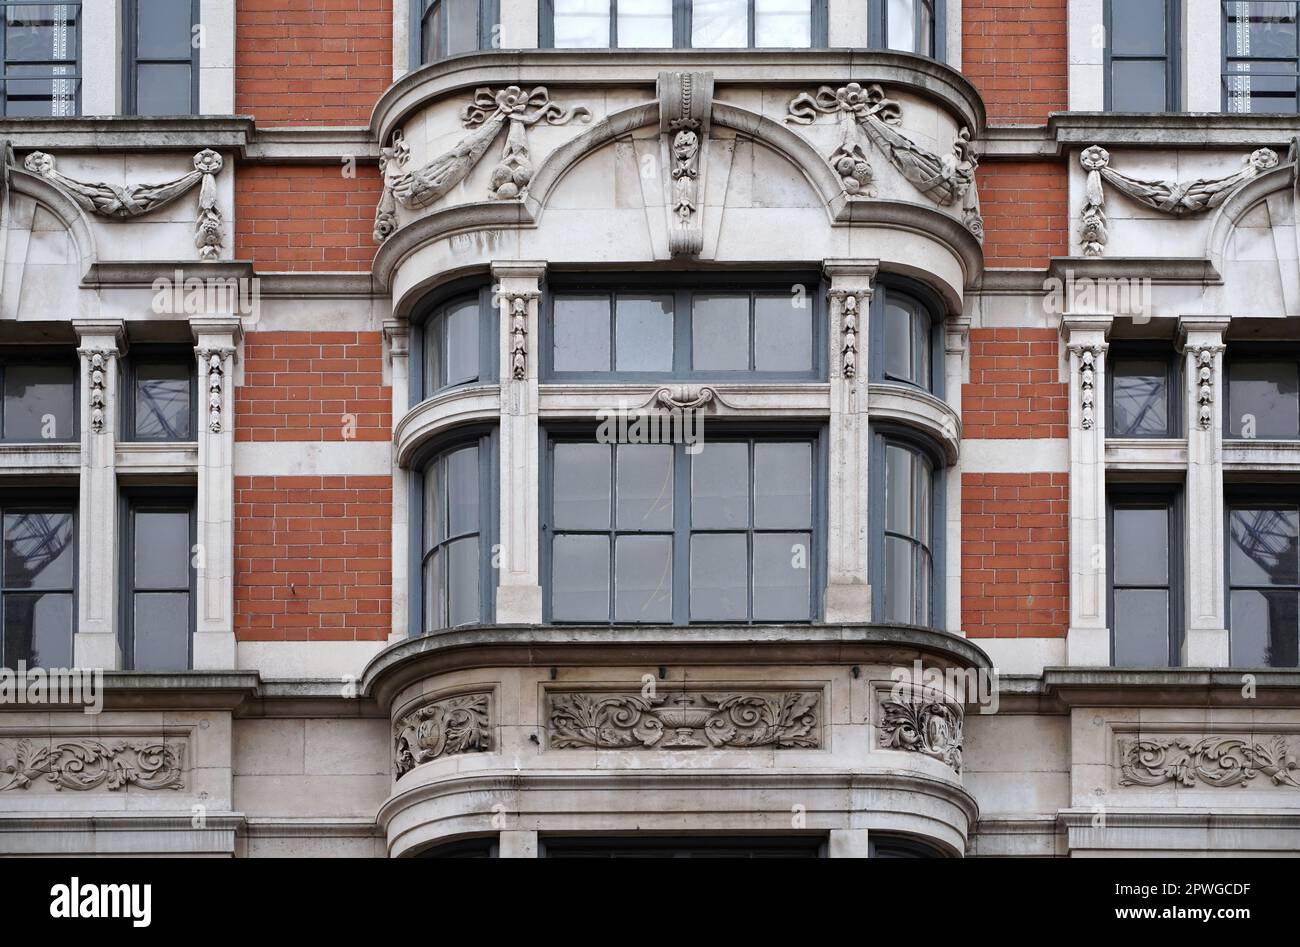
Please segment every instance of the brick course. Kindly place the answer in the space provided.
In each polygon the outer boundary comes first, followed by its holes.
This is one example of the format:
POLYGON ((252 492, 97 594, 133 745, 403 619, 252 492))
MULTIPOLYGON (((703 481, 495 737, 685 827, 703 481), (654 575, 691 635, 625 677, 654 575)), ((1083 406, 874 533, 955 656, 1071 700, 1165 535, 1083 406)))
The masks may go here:
POLYGON ((1068 438, 1068 385, 1060 381, 1058 333, 1052 329, 1020 328, 972 329, 970 333, 970 383, 962 388, 963 438, 1068 438))
POLYGON ((991 123, 1020 124, 1043 124, 1050 112, 1068 109, 1067 0, 964 0, 962 7, 962 70, 983 96, 991 123))
POLYGON ((1069 227, 1068 194, 1068 173, 1065 163, 1040 161, 985 163, 977 173, 977 182, 986 230, 985 261, 987 267, 1045 267, 1053 256, 1065 256, 1068 252, 1069 227))

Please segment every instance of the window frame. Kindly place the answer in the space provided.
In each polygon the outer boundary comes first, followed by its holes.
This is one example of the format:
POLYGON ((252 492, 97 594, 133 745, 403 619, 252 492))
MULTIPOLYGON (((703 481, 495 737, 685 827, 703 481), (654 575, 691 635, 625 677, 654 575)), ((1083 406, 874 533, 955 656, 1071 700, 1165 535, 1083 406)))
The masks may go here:
MULTIPOLYGON (((46 65, 52 73, 48 76, 23 76, 14 78, 21 81, 66 79, 74 83, 73 104, 73 116, 37 116, 43 118, 55 118, 76 117, 81 115, 84 50, 84 25, 82 0, 63 0, 62 5, 75 7, 76 55, 71 61, 73 74, 65 76, 54 76, 52 72, 54 68, 65 65, 70 61, 47 60, 35 62, 14 61, 11 65, 46 65)), ((0 0, 0 13, 5 13, 4 19, 0 21, 0 118, 15 118, 7 113, 10 62, 7 49, 7 7, 34 5, 28 0, 0 0)), ((49 3, 44 5, 60 5, 49 3)))
MULTIPOLYGON (((1294 590, 1300 597, 1300 585, 1284 585, 1266 586, 1233 584, 1231 570, 1232 547, 1231 518, 1235 509, 1261 509, 1296 508, 1300 516, 1300 501, 1296 498, 1300 484, 1292 483, 1288 485, 1248 483, 1225 484, 1223 509, 1224 551, 1224 623, 1229 639, 1229 666, 1238 667, 1231 659, 1233 634, 1231 600, 1234 589, 1254 590, 1269 589, 1285 591, 1294 590)), ((1294 668, 1298 665, 1268 665, 1264 667, 1294 668)), ((1300 654, 1300 641, 1296 648, 1300 654)))
POLYGON ((80 358, 73 349, 61 347, 16 345, 0 349, 0 446, 26 444, 38 445, 79 443, 81 436, 81 369, 80 358), (9 440, 5 428, 4 392, 5 388, 5 370, 10 364, 28 367, 35 365, 58 365, 73 368, 71 429, 69 436, 31 441, 9 440))
MULTIPOLYGON (((1185 514, 1183 493, 1178 484, 1121 484, 1108 484, 1106 495, 1107 560, 1106 565, 1106 587, 1110 648, 1110 666, 1116 667, 1117 631, 1115 595, 1116 590, 1115 513, 1117 508, 1148 509, 1162 506, 1165 510, 1168 524, 1167 548, 1169 560, 1167 565, 1168 613, 1168 668, 1182 667, 1181 655, 1186 636, 1186 605, 1185 564, 1183 555, 1184 519, 1185 514)), ((1132 584, 1121 584, 1119 590, 1157 590, 1167 586, 1132 584)))
MULTIPOLYGON (((1262 344, 1253 342, 1228 345, 1224 352, 1222 367, 1222 386, 1224 409, 1223 441, 1236 443, 1271 442, 1300 443, 1300 433, 1291 437, 1261 437, 1245 438, 1232 435, 1232 420, 1236 415, 1231 396, 1231 375, 1233 366, 1240 362, 1272 362, 1289 360, 1296 364, 1298 377, 1300 377, 1300 343, 1281 341, 1262 344)), ((1300 392, 1296 397, 1300 403, 1300 392)))
MULTIPOLYGON (((942 62, 947 62, 947 46, 946 41, 947 21, 946 0, 932 0, 933 6, 932 26, 933 32, 933 55, 905 50, 893 50, 905 54, 924 56, 942 62)), ((876 49, 892 49, 888 44, 888 0, 869 0, 869 47, 876 49)), ((918 6, 914 7, 913 20, 913 35, 914 41, 919 47, 920 27, 915 11, 925 0, 914 0, 918 6)))
POLYGON ((1228 66, 1233 62, 1292 63, 1294 67, 1291 73, 1278 73, 1266 74, 1284 78, 1289 75, 1295 80, 1295 98, 1300 109, 1300 3, 1295 0, 1273 0, 1273 2, 1290 2, 1296 17, 1297 43, 1297 54, 1295 58, 1263 57, 1234 55, 1229 52, 1231 36, 1227 4, 1239 0, 1220 0, 1220 38, 1222 53, 1220 65, 1221 111, 1226 114, 1252 115, 1267 114, 1296 114, 1292 112, 1231 112, 1231 97, 1229 89, 1229 79, 1253 74, 1251 73, 1231 73, 1228 66))
POLYGON ((470 278, 452 282, 432 293, 419 303, 410 318, 410 363, 408 367, 409 407, 413 408, 426 401, 460 388, 496 383, 499 375, 498 352, 499 327, 498 306, 491 287, 480 278, 470 278), (479 371, 476 379, 447 386, 426 394, 427 337, 432 323, 452 307, 475 296, 479 299, 479 371))
POLYGON ((923 434, 896 422, 872 421, 869 454, 869 498, 868 511, 871 539, 868 561, 868 575, 871 588, 873 621, 883 624, 912 624, 895 622, 887 613, 886 578, 886 451, 889 446, 899 446, 926 457, 931 462, 931 496, 929 553, 931 558, 929 623, 917 626, 942 630, 946 624, 946 493, 948 470, 941 449, 923 434))
POLYGON ((42 490, 30 488, 0 490, 0 550, 3 546, 3 520, 5 515, 12 512, 38 512, 67 513, 71 516, 72 574, 69 588, 36 590, 26 589, 10 589, 6 586, 2 568, 0 568, 0 667, 16 670, 16 665, 5 652, 6 633, 5 622, 5 608, 7 596, 12 592, 21 594, 33 592, 67 592, 71 597, 71 660, 69 666, 76 666, 76 638, 79 626, 80 540, 80 505, 76 487, 68 485, 42 490))
POLYGON ((492 568, 493 549, 499 540, 499 445, 496 425, 473 425, 426 445, 417 453, 410 466, 409 509, 416 513, 408 518, 408 590, 413 590, 410 600, 418 603, 418 607, 408 608, 407 623, 409 636, 413 638, 492 624, 495 620, 495 594, 499 570, 492 568), (479 576, 480 610, 478 622, 427 630, 424 619, 428 604, 424 578, 424 565, 429 551, 424 548, 425 527, 429 513, 425 502, 427 470, 440 458, 470 446, 477 446, 479 453, 479 576))
MULTIPOLYGON (((123 88, 122 93, 123 115, 138 115, 138 82, 140 65, 177 65, 186 61, 178 58, 141 58, 138 54, 138 32, 139 0, 125 0, 123 8, 123 88)), ((200 48, 194 46, 194 27, 201 25, 200 0, 190 0, 191 11, 190 54, 188 62, 190 69, 190 111, 182 114, 201 115, 199 98, 200 76, 200 48)))
POLYGON ((1181 68, 1182 46, 1180 2, 1176 0, 1162 0, 1165 12, 1166 46, 1163 57, 1126 54, 1115 56, 1112 51, 1112 7, 1115 0, 1104 0, 1103 25, 1105 41, 1104 54, 1104 111, 1113 112, 1113 62, 1164 60, 1166 88, 1166 102, 1163 112, 1177 112, 1181 110, 1182 92, 1182 73, 1181 68))
POLYGON ((1183 385, 1182 359, 1170 347, 1168 343, 1152 341, 1112 343, 1107 353, 1105 377, 1106 383, 1106 437, 1124 440, 1175 439, 1184 436, 1183 385), (1123 435, 1115 433, 1114 369, 1116 362, 1128 360, 1163 361, 1166 370, 1167 400, 1166 431, 1162 434, 1123 435))
MULTIPOLYGON (((734 48, 759 49, 819 49, 829 47, 828 26, 828 0, 810 0, 810 44, 806 47, 758 47, 754 45, 756 25, 756 0, 748 0, 748 22, 747 27, 748 47, 701 47, 711 49, 734 48)), ((673 28, 673 49, 695 48, 691 44, 693 13, 692 0, 672 0, 673 28)), ((554 32, 555 0, 538 0, 538 44, 540 48, 555 48, 554 32)), ((665 49, 670 47, 621 47, 617 45, 618 0, 609 0, 609 47, 558 47, 566 49, 608 50, 631 49, 665 49)))
POLYGON ((189 577, 188 642, 186 668, 176 670, 193 670, 194 640, 197 627, 197 570, 193 558, 197 543, 197 488, 188 486, 161 486, 137 486, 122 489, 119 503, 119 520, 122 530, 121 557, 121 584, 118 609, 120 627, 119 642, 122 653, 123 670, 134 670, 136 664, 134 614, 135 596, 141 591, 148 592, 176 593, 181 590, 172 588, 138 590, 135 586, 135 515, 139 512, 187 512, 189 517, 189 563, 187 571, 189 577))
POLYGON ((423 57, 423 41, 425 24, 429 14, 437 4, 446 0, 410 0, 409 12, 410 54, 411 71, 445 60, 453 56, 472 55, 477 52, 497 48, 491 44, 493 28, 500 24, 500 0, 477 0, 479 10, 478 21, 478 44, 475 50, 452 54, 442 52, 426 62, 423 57))
MULTIPOLYGON (((539 533, 541 545, 539 567, 543 592, 543 625, 605 627, 705 627, 717 625, 816 624, 822 620, 827 548, 828 441, 824 421, 715 424, 705 443, 751 442, 751 472, 753 443, 807 441, 812 449, 811 543, 809 562, 809 619, 777 619, 690 620, 690 539, 695 532, 742 533, 746 534, 803 532, 799 529, 754 528, 752 521, 743 528, 694 530, 691 523, 690 460, 685 444, 669 444, 674 450, 673 521, 671 530, 643 530, 650 535, 669 533, 672 537, 672 618, 662 622, 615 621, 616 588, 614 581, 616 550, 611 538, 639 531, 619 529, 612 519, 607 529, 563 529, 563 534, 601 534, 611 536, 608 621, 557 621, 552 618, 554 513, 554 444, 559 443, 596 443, 597 426, 583 422, 556 422, 541 426, 539 533)), ((753 615, 752 556, 748 575, 747 614, 753 615)))
POLYGON ((119 398, 121 402, 120 420, 122 435, 119 440, 124 443, 164 443, 181 444, 196 443, 198 439, 198 378, 197 361, 193 348, 143 344, 132 348, 128 357, 118 360, 122 367, 119 383, 119 398), (136 388, 138 366, 141 362, 150 364, 161 363, 186 363, 190 370, 190 416, 191 436, 185 440, 161 437, 141 437, 137 435, 136 388))
MULTIPOLYGON (((686 381, 737 382, 825 382, 828 377, 828 343, 823 279, 811 273, 777 273, 749 279, 743 274, 704 273, 552 275, 542 295, 539 324, 539 373, 542 383, 574 382, 595 383, 686 381), (619 371, 613 367, 608 371, 556 371, 554 367, 554 313, 556 296, 609 296, 611 300, 618 295, 672 295, 674 299, 673 338, 673 369, 669 371, 619 371), (774 371, 698 369, 690 368, 693 353, 691 296, 696 295, 750 293, 750 347, 754 345, 754 296, 789 293, 794 286, 804 286, 811 324, 812 370, 785 372, 774 371)), ((616 317, 611 304, 610 331, 612 367, 616 356, 616 317)))
POLYGON ((868 307, 869 329, 869 378, 874 383, 897 384, 928 393, 942 400, 946 390, 943 304, 933 290, 917 281, 901 277, 890 276, 877 281, 868 307), (886 371, 885 317, 891 294, 900 296, 929 319, 928 341, 930 385, 926 387, 909 380, 889 375, 886 371))
POLYGON ((684 859, 697 857, 760 858, 828 858, 828 840, 825 833, 775 835, 752 834, 728 835, 625 835, 586 836, 566 834, 539 838, 538 858, 599 858, 618 859, 624 851, 640 853, 627 857, 684 859))

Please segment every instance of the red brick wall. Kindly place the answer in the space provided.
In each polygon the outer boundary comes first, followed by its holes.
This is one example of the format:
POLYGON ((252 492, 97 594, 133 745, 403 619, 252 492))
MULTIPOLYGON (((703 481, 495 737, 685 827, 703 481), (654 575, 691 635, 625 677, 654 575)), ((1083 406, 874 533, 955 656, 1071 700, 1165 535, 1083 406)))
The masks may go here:
POLYGON ((1069 621, 1068 506, 1068 473, 1007 474, 967 473, 962 476, 962 626, 969 637, 1064 637, 1069 621))
POLYGON ((392 81, 392 4, 396 0, 236 0, 236 113, 254 115, 259 125, 367 125, 375 100, 392 81))
POLYGON ((392 434, 391 387, 382 384, 382 338, 379 332, 263 332, 251 332, 244 338, 244 383, 235 389, 235 437, 241 441, 336 441, 349 440, 388 441, 392 434), (355 418, 355 430, 346 429, 349 417, 355 418))
POLYGON ((967 438, 1068 438, 1068 401, 1067 384, 1059 381, 1058 333, 1051 329, 1021 328, 973 329, 970 333, 970 383, 962 387, 963 436, 967 438))
POLYGON ((376 249, 372 235, 374 214, 383 186, 376 166, 356 165, 354 177, 345 177, 342 164, 314 165, 239 165, 235 190, 235 257, 252 261, 258 271, 369 271, 376 249))
POLYGON ((1052 256, 1064 256, 1069 252, 1068 170, 1063 163, 1047 162, 986 163, 979 169, 977 181, 986 231, 984 250, 986 267, 1045 267, 1052 256))
POLYGON ((1068 109, 1067 0, 964 0, 962 7, 962 70, 983 96, 991 123, 1020 124, 1043 124, 1050 112, 1068 109))
POLYGON ((240 640, 383 640, 391 628, 391 479, 381 476, 275 477, 236 477, 234 482, 235 578, 235 629, 240 640))

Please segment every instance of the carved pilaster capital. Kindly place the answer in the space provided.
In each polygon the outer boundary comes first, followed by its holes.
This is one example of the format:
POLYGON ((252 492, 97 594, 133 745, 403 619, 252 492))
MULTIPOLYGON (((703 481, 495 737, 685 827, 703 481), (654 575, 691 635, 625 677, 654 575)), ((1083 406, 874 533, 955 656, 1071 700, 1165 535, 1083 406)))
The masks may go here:
POLYGON ((409 354, 409 342, 410 332, 409 323, 404 320, 385 320, 382 325, 383 336, 391 358, 406 358, 409 354))
POLYGON ((848 291, 860 294, 865 293, 869 299, 872 293, 879 268, 879 261, 875 259, 828 259, 823 262, 823 271, 831 285, 831 295, 834 299, 836 293, 848 291))

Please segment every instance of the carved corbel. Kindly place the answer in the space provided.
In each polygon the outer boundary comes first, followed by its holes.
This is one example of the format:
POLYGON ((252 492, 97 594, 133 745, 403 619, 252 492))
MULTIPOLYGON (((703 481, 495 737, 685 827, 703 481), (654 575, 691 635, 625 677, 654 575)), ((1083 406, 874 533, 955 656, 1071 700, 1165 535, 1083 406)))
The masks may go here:
POLYGON ((703 207, 705 152, 709 135, 713 87, 713 73, 660 72, 657 85, 660 109, 660 130, 668 157, 669 223, 669 248, 672 256, 697 256, 703 249, 702 211, 703 207))

